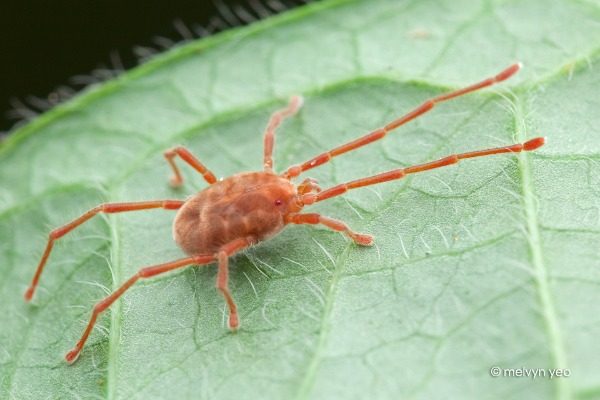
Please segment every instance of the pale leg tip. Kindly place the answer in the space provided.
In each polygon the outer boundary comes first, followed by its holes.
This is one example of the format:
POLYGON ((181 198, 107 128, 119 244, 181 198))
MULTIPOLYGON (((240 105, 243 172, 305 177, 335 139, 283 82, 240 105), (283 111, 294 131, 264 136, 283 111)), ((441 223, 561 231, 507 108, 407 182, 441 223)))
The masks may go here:
POLYGON ((239 320, 237 314, 231 314, 229 318, 229 327, 232 332, 236 332, 238 330, 239 326, 239 320))
POLYGON ((174 189, 179 189, 182 185, 182 181, 174 177, 171 177, 169 181, 169 185, 174 189))
POLYGON ((31 301, 33 297, 34 291, 33 287, 29 287, 25 292, 24 294, 24 298, 26 302, 30 302, 31 301))
POLYGON ((70 364, 74 363, 78 358, 80 354, 80 350, 76 348, 68 352, 65 356, 65 360, 70 364))
POLYGON ((372 246, 374 243, 374 238, 372 235, 364 234, 356 234, 353 236, 353 240, 359 245, 364 246, 372 246))
POLYGON ((296 95, 292 98, 294 102, 295 100, 296 106, 295 108, 298 109, 302 107, 304 103, 304 99, 303 96, 299 95, 296 95))
POLYGON ((510 66, 495 76, 495 82, 501 82, 511 77, 519 71, 521 67, 521 63, 515 63, 510 66))
POLYGON ((540 147, 544 145, 546 141, 546 137, 537 137, 528 141, 523 144, 523 149, 526 151, 530 151, 535 150, 540 147))

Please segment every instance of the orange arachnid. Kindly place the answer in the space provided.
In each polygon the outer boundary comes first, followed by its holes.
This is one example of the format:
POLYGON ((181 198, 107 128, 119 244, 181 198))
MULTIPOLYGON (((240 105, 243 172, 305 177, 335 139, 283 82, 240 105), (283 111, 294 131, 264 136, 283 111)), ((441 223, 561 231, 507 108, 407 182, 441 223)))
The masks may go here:
POLYGON ((519 70, 520 64, 514 64, 496 75, 470 86, 431 98, 403 116, 357 139, 325 152, 303 163, 291 166, 281 174, 274 173, 272 156, 275 131, 283 119, 296 113, 301 106, 301 97, 292 97, 287 107, 272 114, 264 134, 264 171, 244 172, 220 180, 187 150, 180 146, 163 153, 174 173, 171 182, 174 186, 182 185, 182 177, 174 159, 178 156, 201 174, 209 186, 186 200, 159 200, 139 202, 101 204, 86 212, 78 218, 52 231, 30 286, 25 293, 25 300, 31 300, 55 241, 99 213, 113 213, 160 208, 177 211, 173 225, 174 240, 188 256, 175 261, 142 268, 115 291, 94 306, 89 322, 80 339, 72 350, 67 353, 66 360, 71 363, 77 358, 96 322, 98 315, 105 310, 137 281, 191 265, 204 265, 216 263, 218 267, 216 286, 223 296, 229 308, 229 326, 234 331, 239 325, 236 304, 228 288, 228 258, 245 248, 276 235, 288 224, 321 224, 330 229, 345 234, 357 244, 367 246, 373 243, 373 236, 355 232, 343 222, 315 213, 301 213, 304 207, 342 194, 349 190, 403 178, 408 175, 458 163, 462 159, 499 154, 535 150, 544 144, 544 138, 538 137, 524 143, 451 155, 431 162, 393 170, 339 184, 322 191, 314 179, 307 178, 297 185, 291 181, 304 172, 323 164, 335 157, 381 139, 393 130, 429 111, 438 103, 490 86, 507 79, 519 70))

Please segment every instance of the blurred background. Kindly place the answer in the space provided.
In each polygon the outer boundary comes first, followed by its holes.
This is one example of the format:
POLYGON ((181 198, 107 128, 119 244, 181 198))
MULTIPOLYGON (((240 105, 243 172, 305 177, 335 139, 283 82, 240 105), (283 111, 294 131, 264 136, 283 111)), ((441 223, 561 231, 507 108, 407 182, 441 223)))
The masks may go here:
POLYGON ((7 131, 18 121, 33 117, 38 112, 94 81, 108 78, 110 70, 129 69, 156 50, 161 50, 188 38, 202 36, 237 25, 243 25, 254 20, 292 8, 307 2, 302 0, 211 0, 155 2, 140 9, 139 3, 114 0, 91 1, 59 0, 44 2, 30 1, 4 2, 0 8, 0 36, 3 40, 0 70, 0 131, 7 131))

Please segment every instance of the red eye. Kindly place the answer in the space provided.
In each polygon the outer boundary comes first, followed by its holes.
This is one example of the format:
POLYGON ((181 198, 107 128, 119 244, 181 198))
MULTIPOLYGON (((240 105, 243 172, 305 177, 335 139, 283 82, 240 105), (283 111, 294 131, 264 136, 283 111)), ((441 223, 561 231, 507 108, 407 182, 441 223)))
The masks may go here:
POLYGON ((275 205, 278 206, 282 205, 283 204, 282 200, 278 199, 276 200, 275 201, 275 205))

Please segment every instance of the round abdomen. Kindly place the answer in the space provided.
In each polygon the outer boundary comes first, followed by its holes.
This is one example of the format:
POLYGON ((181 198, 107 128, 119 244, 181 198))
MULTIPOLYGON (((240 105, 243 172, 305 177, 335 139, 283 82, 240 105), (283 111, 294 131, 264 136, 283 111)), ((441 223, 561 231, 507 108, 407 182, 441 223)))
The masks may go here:
POLYGON ((216 183, 197 194, 185 203, 176 215, 173 227, 174 240, 188 255, 209 254, 216 253, 224 245, 236 239, 250 237, 255 242, 261 241, 277 233, 285 226, 282 215, 279 211, 273 199, 273 186, 278 190, 283 190, 281 196, 277 192, 277 198, 286 195, 289 191, 288 185, 293 188, 289 181, 285 181, 286 186, 282 187, 281 178, 271 174, 261 173, 249 173, 235 176, 216 183))

